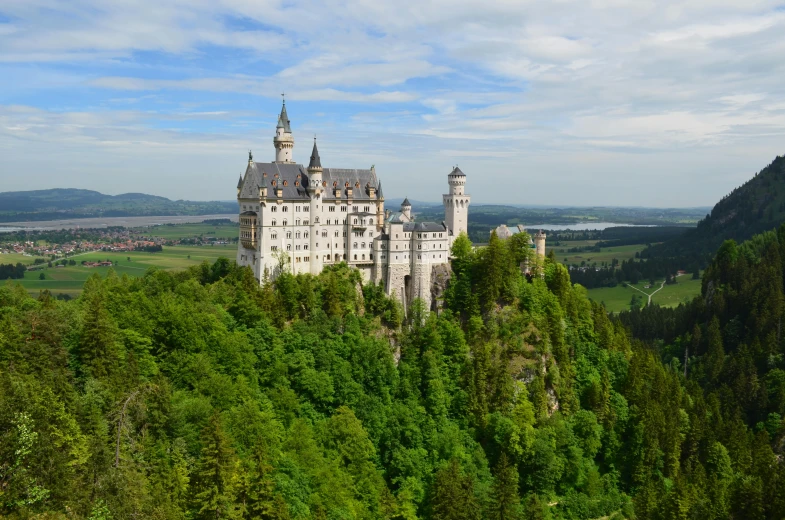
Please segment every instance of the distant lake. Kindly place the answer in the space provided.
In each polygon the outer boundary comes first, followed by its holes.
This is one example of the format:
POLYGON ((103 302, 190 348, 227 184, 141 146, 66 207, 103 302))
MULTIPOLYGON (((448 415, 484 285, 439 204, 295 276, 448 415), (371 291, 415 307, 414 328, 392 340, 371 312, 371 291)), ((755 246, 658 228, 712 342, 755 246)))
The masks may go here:
POLYGON ((0 223, 0 233, 27 230, 52 230, 86 228, 95 228, 99 229, 116 226, 129 227, 141 227, 168 224, 199 223, 205 220, 222 219, 229 219, 235 222, 239 221, 238 213, 230 214, 183 216, 156 216, 122 217, 92 218, 45 221, 19 222, 0 223))
POLYGON ((574 231, 595 230, 603 230, 610 227, 658 227, 654 225, 639 225, 605 222, 580 222, 582 223, 566 224, 550 224, 546 223, 540 224, 524 225, 525 229, 534 231, 542 229, 545 230, 561 231, 568 230, 574 231))

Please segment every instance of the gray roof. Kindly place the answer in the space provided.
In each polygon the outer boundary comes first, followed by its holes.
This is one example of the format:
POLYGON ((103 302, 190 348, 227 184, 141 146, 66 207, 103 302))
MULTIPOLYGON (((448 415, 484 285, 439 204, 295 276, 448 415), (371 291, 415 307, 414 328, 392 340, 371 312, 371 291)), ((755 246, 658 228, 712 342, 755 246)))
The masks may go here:
POLYGON ((241 216, 257 216, 257 213, 252 211, 246 211, 242 213, 241 212, 241 216))
POLYGON ((404 223, 403 230, 408 232, 412 231, 417 232, 442 232, 446 231, 446 227, 443 223, 439 224, 434 222, 412 222, 408 223, 404 223))
MULTIPOLYGON (((306 190, 309 183, 307 169, 302 165, 296 164, 252 162, 248 166, 243 184, 238 198, 245 199, 256 199, 259 195, 259 188, 265 186, 271 190, 275 188, 271 181, 276 181, 277 185, 283 189, 283 199, 301 199, 306 200, 310 198, 306 190)), ((375 172, 369 169, 346 169, 324 168, 322 177, 325 188, 323 200, 335 200, 335 187, 340 188, 342 201, 347 199, 347 183, 353 188, 352 201, 367 201, 371 200, 366 186, 378 186, 378 181, 375 172)), ((276 197, 270 190, 267 197, 276 197)))
POLYGON ((383 199, 383 197, 382 186, 381 181, 379 181, 377 191, 377 196, 379 199, 383 199))
POLYGON ((401 205, 402 207, 405 206, 411 206, 410 201, 409 203, 408 198, 409 197, 405 198, 401 205))
POLYGON ((280 113, 278 121, 277 128, 283 128, 285 133, 291 133, 290 121, 289 121, 286 109, 285 102, 284 100, 282 107, 281 113, 280 113))
POLYGON ((310 159, 309 168, 316 167, 321 168, 321 164, 315 137, 314 139, 314 144, 312 152, 310 159))
POLYGON ((237 187, 239 190, 242 186, 243 180, 242 174, 239 178, 238 184, 237 187))
POLYGON ((467 176, 456 166, 449 175, 454 176, 465 176, 463 177, 467 176))

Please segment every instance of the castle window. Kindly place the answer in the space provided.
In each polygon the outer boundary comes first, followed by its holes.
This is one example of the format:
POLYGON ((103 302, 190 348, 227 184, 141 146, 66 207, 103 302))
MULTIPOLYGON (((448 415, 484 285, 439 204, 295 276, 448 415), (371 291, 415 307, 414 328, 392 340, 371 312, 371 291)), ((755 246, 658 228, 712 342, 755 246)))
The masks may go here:
POLYGON ((357 260, 357 256, 355 253, 354 258, 354 260, 357 260))
POLYGON ((373 254, 370 254, 369 257, 370 260, 373 260, 373 254))
POLYGON ((301 234, 300 232, 296 232, 296 235, 295 236, 297 239, 301 238, 301 234))
POLYGON ((286 249, 287 251, 291 251, 291 244, 287 244, 286 247, 286 249))
MULTIPOLYGON (((303 212, 309 212, 309 206, 303 206, 303 212)), ((318 209, 318 206, 317 207, 318 209)))
POLYGON ((362 242, 361 247, 364 248, 366 247, 366 243, 364 242, 362 242))
POLYGON ((276 238, 277 240, 277 235, 276 233, 272 233, 271 235, 271 239, 275 240, 276 238))
POLYGON ((343 237, 345 238, 347 236, 347 232, 345 231, 343 231, 343 237))
POLYGON ((304 238, 309 238, 309 233, 307 232, 304 233, 304 238))
POLYGON ((421 255, 418 255, 418 259, 421 259, 421 255))
POLYGON ((362 255, 362 260, 365 260, 365 254, 362 255))
POLYGON ((341 206, 341 210, 342 212, 346 212, 347 210, 347 206, 341 206))
POLYGON ((328 254, 326 256, 327 261, 328 260, 332 259, 329 257, 332 255, 328 254))
POLYGON ((324 230, 322 232, 322 237, 327 237, 327 232, 328 231, 324 230))
POLYGON ((418 249, 422 249, 422 245, 420 244, 418 244, 418 249))
POLYGON ((337 231, 335 231, 334 236, 337 237, 339 236, 339 232, 337 231))
MULTIPOLYGON (((309 220, 307 219, 306 218, 303 222, 303 225, 307 225, 309 224, 309 220)), ((319 221, 319 219, 320 218, 316 217, 315 221, 318 225, 319 221)))
POLYGON ((334 212, 335 212, 335 206, 329 206, 329 210, 327 211, 334 212))
POLYGON ((295 212, 299 212, 300 210, 300 206, 295 206, 295 212))
POLYGON ((304 261, 307 262, 308 262, 310 261, 310 257, 308 256, 306 257, 304 257, 304 261))
POLYGON ((277 212, 277 206, 272 206, 271 208, 271 212, 277 212))
POLYGON ((354 242, 353 245, 354 248, 357 248, 357 242, 354 242))
POLYGON ((298 243, 298 245, 296 245, 295 249, 299 251, 300 249, 301 251, 301 247, 298 243))
POLYGON ((399 259, 398 255, 396 255, 395 258, 397 261, 399 259))
POLYGON ((288 208, 287 206, 283 206, 282 209, 283 212, 288 212, 288 208))
POLYGON ((286 233, 286 237, 287 239, 291 239, 292 235, 291 231, 287 231, 286 233))
POLYGON ((369 212, 370 211, 370 207, 369 206, 365 206, 364 209, 365 212, 369 212))
POLYGON ((356 226, 358 223, 358 219, 355 218, 353 221, 353 222, 356 226))
POLYGON ((278 247, 274 245, 270 247, 270 250, 273 251, 277 251, 278 247))
POLYGON ((304 250, 308 250, 309 247, 308 244, 305 244, 303 247, 304 250))
POLYGON ((287 226, 288 221, 285 218, 282 222, 283 227, 284 226, 287 226))
POLYGON ((399 245, 396 244, 396 250, 399 249, 399 245))
POLYGON ((358 206, 353 206, 352 209, 353 212, 358 212, 358 206))
POLYGON ((276 226, 276 221, 274 218, 271 222, 272 227, 273 226, 276 226))
POLYGON ((373 225, 371 224, 373 224, 373 219, 369 219, 369 224, 373 225))

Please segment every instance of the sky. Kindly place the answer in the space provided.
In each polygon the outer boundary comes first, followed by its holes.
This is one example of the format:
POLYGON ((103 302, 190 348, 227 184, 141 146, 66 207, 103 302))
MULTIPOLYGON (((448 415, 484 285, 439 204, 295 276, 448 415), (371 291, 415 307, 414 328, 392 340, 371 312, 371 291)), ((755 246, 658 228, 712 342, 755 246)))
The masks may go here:
POLYGON ((324 167, 376 168, 387 196, 439 202, 453 165, 467 174, 467 191, 476 203, 682 207, 711 205, 785 152, 785 0, 698 0, 694 1, 604 0, 345 0, 3 0, 0 4, 0 191, 74 187, 110 193, 140 192, 191 200, 233 200, 238 176, 244 172, 249 148, 257 161, 274 161, 272 139, 284 92, 295 141, 294 159, 306 165, 315 135, 324 167))

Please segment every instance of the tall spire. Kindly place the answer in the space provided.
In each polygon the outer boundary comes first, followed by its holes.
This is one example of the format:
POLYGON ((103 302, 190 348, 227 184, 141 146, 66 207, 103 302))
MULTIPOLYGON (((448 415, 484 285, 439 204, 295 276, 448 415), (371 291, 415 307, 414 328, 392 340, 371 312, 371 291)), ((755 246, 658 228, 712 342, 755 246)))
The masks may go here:
POLYGON ((289 121, 286 109, 285 100, 284 100, 282 105, 282 109, 278 121, 277 128, 283 128, 285 133, 291 133, 290 121, 289 121))
POLYGON ((309 164, 308 169, 317 168, 321 168, 321 164, 316 142, 316 137, 314 137, 314 144, 309 164))

